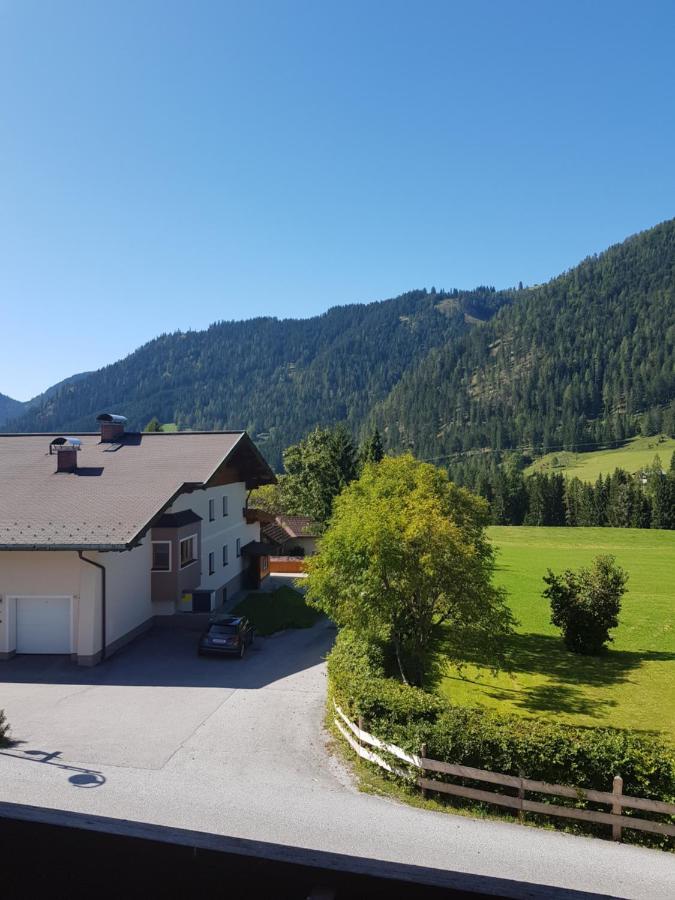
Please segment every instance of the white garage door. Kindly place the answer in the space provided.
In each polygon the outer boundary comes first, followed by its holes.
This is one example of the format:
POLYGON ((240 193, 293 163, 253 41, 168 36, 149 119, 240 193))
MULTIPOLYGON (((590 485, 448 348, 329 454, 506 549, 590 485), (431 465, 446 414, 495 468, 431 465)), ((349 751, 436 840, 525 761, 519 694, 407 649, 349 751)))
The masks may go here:
POLYGON ((65 596, 16 597, 16 613, 17 633, 16 652, 28 654, 66 654, 71 652, 71 597, 65 596))

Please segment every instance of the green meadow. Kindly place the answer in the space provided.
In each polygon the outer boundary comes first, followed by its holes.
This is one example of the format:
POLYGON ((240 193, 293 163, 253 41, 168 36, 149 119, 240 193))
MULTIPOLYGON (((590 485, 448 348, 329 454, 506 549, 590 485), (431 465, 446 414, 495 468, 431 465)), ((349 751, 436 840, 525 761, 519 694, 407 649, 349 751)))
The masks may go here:
POLYGON ((488 532, 497 550, 497 582, 507 590, 511 607, 519 622, 516 633, 508 643, 509 670, 491 675, 488 660, 467 656, 467 664, 460 670, 451 667, 439 690, 455 703, 482 705, 526 716, 543 716, 583 726, 607 726, 659 733, 675 741, 675 531, 596 528, 491 527, 488 532), (600 657, 578 656, 565 649, 558 630, 550 624, 550 608, 542 596, 543 576, 549 567, 555 572, 587 565, 597 554, 612 554, 629 575, 628 592, 624 597, 619 627, 612 632, 614 641, 600 657))
POLYGON ((548 473, 561 473, 568 477, 578 477, 583 481, 594 482, 600 474, 605 475, 612 474, 616 468, 621 468, 633 474, 651 465, 655 455, 659 455, 664 469, 668 468, 672 455, 675 450, 675 439, 662 436, 632 438, 619 448, 578 453, 563 451, 548 454, 539 458, 526 470, 524 474, 531 474, 538 471, 548 473))

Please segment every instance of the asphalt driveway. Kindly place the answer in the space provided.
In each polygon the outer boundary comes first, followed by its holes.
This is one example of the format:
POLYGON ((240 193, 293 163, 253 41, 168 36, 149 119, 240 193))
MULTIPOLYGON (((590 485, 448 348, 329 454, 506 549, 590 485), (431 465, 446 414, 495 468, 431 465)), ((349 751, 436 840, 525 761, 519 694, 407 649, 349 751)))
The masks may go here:
POLYGON ((0 708, 5 707, 16 744, 0 753, 0 802, 25 804, 183 828, 294 847, 423 866, 438 873, 454 871, 514 880, 513 891, 502 896, 543 896, 533 885, 554 885, 603 896, 671 898, 675 863, 669 854, 499 822, 430 812, 358 792, 348 772, 326 751, 327 737, 322 727, 325 708, 325 655, 334 638, 334 629, 325 620, 312 629, 291 631, 262 641, 243 659, 209 659, 196 656, 197 632, 174 627, 158 628, 95 669, 82 669, 58 658, 19 658, 0 665, 0 708))
MULTIPOLYGON (((270 730, 269 716, 279 709, 278 699, 268 702, 269 710, 257 709, 253 717, 247 712, 258 705, 248 693, 266 688, 297 694, 306 700, 307 672, 321 663, 332 644, 334 630, 327 624, 308 633, 297 631, 268 638, 257 638, 244 659, 200 657, 196 654, 200 626, 195 617, 175 625, 160 626, 95 668, 78 667, 62 656, 18 656, 0 669, 1 701, 12 727, 13 752, 23 756, 30 752, 36 759, 40 750, 54 759, 71 759, 92 766, 104 765, 161 770, 181 746, 220 709, 227 722, 229 707, 243 703, 243 708, 223 731, 222 740, 227 740, 229 730, 241 731, 251 724, 270 730), (238 692, 246 692, 246 698, 233 696, 238 692)), ((316 676, 309 676, 316 693, 316 676)))

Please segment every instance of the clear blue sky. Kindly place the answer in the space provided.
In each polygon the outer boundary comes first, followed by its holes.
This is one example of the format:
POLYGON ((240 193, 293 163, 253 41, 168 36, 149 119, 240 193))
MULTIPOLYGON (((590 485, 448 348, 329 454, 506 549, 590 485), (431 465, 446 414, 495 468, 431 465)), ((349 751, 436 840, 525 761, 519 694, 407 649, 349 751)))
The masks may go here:
POLYGON ((363 2, 199 2, 0 0, 0 391, 24 400, 65 376, 111 362, 162 331, 203 327, 215 320, 265 315, 308 316, 338 304, 385 298, 415 287, 506 286, 543 281, 614 242, 675 215, 675 5, 671 2, 489 2, 363 2))

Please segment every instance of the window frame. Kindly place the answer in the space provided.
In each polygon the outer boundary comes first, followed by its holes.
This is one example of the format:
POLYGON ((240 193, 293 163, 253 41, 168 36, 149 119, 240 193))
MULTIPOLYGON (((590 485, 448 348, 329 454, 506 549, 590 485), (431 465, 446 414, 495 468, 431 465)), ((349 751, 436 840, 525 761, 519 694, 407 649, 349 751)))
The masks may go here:
POLYGON ((152 548, 152 565, 151 572, 168 573, 172 571, 172 540, 151 540, 152 548), (155 545, 168 545, 169 549, 168 560, 168 568, 159 568, 155 567, 155 562, 154 551, 155 545))
POLYGON ((223 495, 222 500, 222 517, 227 517, 229 514, 229 499, 227 495, 223 495))
POLYGON ((198 561, 198 554, 196 550, 197 544, 197 532, 179 539, 179 570, 183 570, 198 561), (193 542, 192 550, 193 554, 193 558, 183 564, 182 559, 182 545, 189 541, 193 542))
POLYGON ((215 574, 215 552, 211 550, 208 554, 208 574, 211 575, 215 574))
POLYGON ((241 557, 241 538, 237 538, 236 541, 236 557, 239 558, 241 557))
POLYGON ((215 521, 215 498, 210 498, 208 501, 208 514, 209 522, 215 521))
POLYGON ((222 564, 225 569, 229 564, 229 545, 225 543, 222 547, 222 564))

